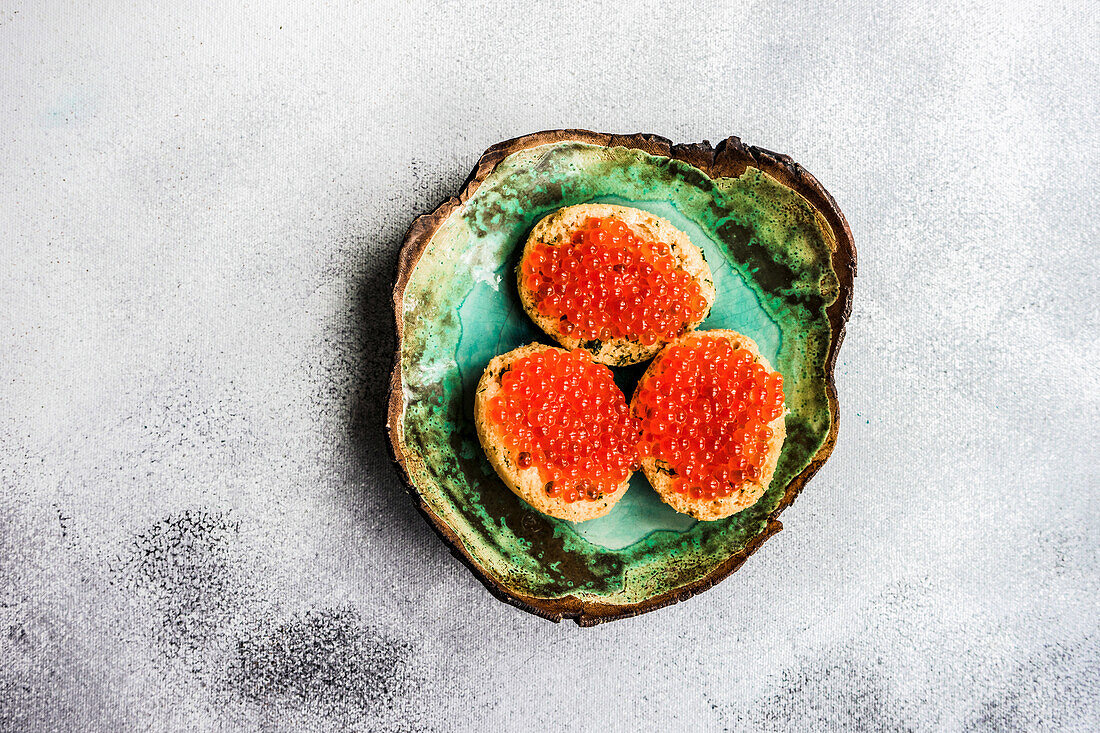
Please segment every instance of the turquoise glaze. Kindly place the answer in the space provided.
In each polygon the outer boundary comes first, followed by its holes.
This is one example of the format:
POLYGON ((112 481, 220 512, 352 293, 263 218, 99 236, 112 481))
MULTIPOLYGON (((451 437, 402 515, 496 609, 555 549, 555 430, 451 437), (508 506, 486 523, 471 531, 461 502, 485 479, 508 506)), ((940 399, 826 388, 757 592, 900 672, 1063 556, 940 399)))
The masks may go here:
MULTIPOLYGON (((412 272, 405 290, 405 322, 401 357, 405 403, 403 440, 411 482, 433 511, 447 523, 479 565, 503 585, 525 595, 548 598, 571 595, 612 604, 635 603, 700 578, 760 533, 789 481, 802 470, 827 436, 831 418, 825 391, 824 361, 830 334, 825 308, 837 297, 837 285, 825 223, 801 196, 752 168, 736 179, 713 180, 689 165, 633 150, 564 142, 515 153, 502 161, 467 201, 440 226, 412 272), (532 341, 552 342, 525 316, 516 293, 514 267, 529 230, 540 218, 562 207, 587 202, 615 203, 645 209, 668 219, 703 250, 714 277, 718 298, 702 328, 729 328, 750 336, 784 376, 788 400, 788 436, 773 483, 758 504, 726 520, 700 523, 665 506, 639 472, 622 501, 605 517, 576 525, 539 514, 507 490, 486 461, 473 428, 472 404, 476 384, 490 358, 532 341)), ((628 398, 645 365, 614 369, 628 398)))

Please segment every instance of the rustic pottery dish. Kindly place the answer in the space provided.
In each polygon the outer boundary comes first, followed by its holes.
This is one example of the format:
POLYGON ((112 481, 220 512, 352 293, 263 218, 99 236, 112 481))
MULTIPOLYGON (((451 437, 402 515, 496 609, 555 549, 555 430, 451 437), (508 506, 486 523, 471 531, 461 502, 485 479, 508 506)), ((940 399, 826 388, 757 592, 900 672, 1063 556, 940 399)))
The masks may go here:
MULTIPOLYGON (((394 293, 397 346, 386 425, 396 461, 421 512, 454 552, 498 598, 553 621, 570 617, 583 626, 634 615, 689 598, 724 579, 781 526, 778 517, 830 455, 836 438, 838 408, 832 373, 850 307, 856 255, 850 231, 833 199, 811 175, 788 158, 729 138, 714 148, 707 144, 675 145, 656 135, 619 136, 574 130, 536 133, 495 145, 484 154, 459 194, 413 222, 401 251, 394 293), (502 484, 481 450, 472 418, 476 382, 492 357, 533 341, 549 342, 520 307, 513 271, 528 233, 540 218, 562 207, 588 202, 614 203, 640 208, 667 218, 701 247, 713 273, 718 296, 701 329, 731 328, 754 339, 767 359, 782 373, 787 397, 787 436, 771 486, 757 504, 722 521, 699 522, 664 505, 639 471, 623 499, 604 517, 575 525, 533 511, 502 484)), ((629 397, 644 365, 616 369, 616 379, 629 397)))

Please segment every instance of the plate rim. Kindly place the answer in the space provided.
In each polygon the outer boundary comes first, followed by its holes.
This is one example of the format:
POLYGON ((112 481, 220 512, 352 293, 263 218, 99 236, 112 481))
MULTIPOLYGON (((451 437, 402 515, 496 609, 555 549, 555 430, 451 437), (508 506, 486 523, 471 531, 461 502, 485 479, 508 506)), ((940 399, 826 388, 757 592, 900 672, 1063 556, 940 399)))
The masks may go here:
POLYGON ((532 133, 498 143, 486 149, 456 195, 450 197, 432 211, 416 217, 408 228, 399 252, 392 299, 396 339, 385 426, 393 461, 418 511, 455 555, 496 598, 530 613, 557 622, 569 618, 582 627, 650 612, 683 601, 711 588, 735 572, 766 540, 783 528, 777 516, 792 503, 833 452, 838 432, 839 407, 834 380, 835 365, 852 307, 853 282, 856 275, 856 250, 850 227, 832 196, 813 175, 786 155, 743 143, 739 137, 731 136, 713 146, 706 139, 701 143, 675 144, 667 138, 652 133, 620 134, 600 133, 579 129, 559 129, 532 133), (471 197, 502 160, 518 151, 561 142, 575 142, 611 148, 622 147, 680 161, 700 169, 712 179, 737 177, 750 167, 762 171, 803 196, 829 224, 836 246, 832 254, 832 265, 839 282, 838 298, 826 311, 832 335, 825 365, 826 391, 831 414, 830 432, 805 469, 792 479, 779 503, 768 516, 765 528, 746 545, 696 581, 631 604, 609 604, 568 595, 558 598, 541 598, 520 593, 497 581, 468 553, 456 532, 432 511, 409 476, 403 445, 404 405, 401 364, 404 324, 404 291, 415 267, 440 225, 471 197))

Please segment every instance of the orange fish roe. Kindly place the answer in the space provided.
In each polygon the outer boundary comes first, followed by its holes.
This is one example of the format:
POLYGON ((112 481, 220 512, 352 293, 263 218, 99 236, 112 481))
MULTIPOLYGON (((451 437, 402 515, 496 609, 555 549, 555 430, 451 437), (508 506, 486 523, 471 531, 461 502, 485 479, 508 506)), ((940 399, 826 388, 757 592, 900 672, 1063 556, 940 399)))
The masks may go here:
POLYGON ((606 340, 627 337, 649 345, 675 338, 704 313, 708 305, 696 280, 678 265, 667 244, 643 240, 619 219, 590 217, 573 234, 570 242, 558 246, 536 243, 523 263, 521 274, 539 312, 560 322, 562 334, 585 340, 606 340))
POLYGON ((588 352, 578 349, 569 352, 549 349, 518 359, 501 377, 502 388, 488 404, 488 419, 500 428, 505 445, 520 468, 537 467, 547 495, 572 503, 579 500, 594 501, 615 490, 637 467, 638 422, 631 415, 623 394, 613 380, 610 369, 594 362, 588 352))
POLYGON ((652 457, 666 462, 674 472, 672 484, 675 490, 697 499, 725 498, 759 477, 773 431, 766 425, 783 413, 784 398, 781 374, 766 371, 748 350, 733 347, 725 338, 700 335, 668 347, 658 358, 655 368, 639 385, 634 407, 643 429, 639 450, 642 457, 652 457))

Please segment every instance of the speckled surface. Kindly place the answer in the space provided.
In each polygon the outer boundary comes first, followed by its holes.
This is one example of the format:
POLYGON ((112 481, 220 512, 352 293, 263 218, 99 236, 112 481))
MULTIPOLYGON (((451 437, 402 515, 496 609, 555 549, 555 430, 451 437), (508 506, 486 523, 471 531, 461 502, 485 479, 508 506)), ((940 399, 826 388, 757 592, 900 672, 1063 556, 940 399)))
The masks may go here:
POLYGON ((542 3, 410 3, 366 9, 269 7, 209 12, 181 5, 154 11, 24 4, 0 8, 0 202, 5 234, 0 265, 0 730, 458 730, 532 727, 628 730, 689 725, 702 729, 1094 730, 1100 726, 1096 425, 1100 415, 1097 197, 1100 32, 1088 4, 987 3, 936 9, 848 4, 816 9, 766 2, 697 7, 577 4, 575 24, 542 3), (381 423, 391 345, 388 292, 399 241, 410 220, 458 188, 482 149, 502 138, 556 127, 655 132, 683 142, 739 135, 747 142, 790 154, 816 175, 842 205, 861 251, 855 307, 837 370, 842 428, 833 457, 783 517, 785 528, 728 581, 688 603, 593 629, 551 624, 495 601, 416 515, 389 463, 381 423))

